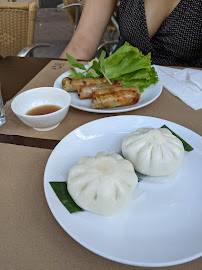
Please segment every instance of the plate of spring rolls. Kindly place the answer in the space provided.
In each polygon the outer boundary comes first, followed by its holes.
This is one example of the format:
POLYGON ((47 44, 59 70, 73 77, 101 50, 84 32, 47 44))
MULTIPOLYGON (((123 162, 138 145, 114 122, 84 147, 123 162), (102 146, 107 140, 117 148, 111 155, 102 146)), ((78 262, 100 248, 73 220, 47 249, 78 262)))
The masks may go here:
MULTIPOLYGON (((138 86, 134 86, 128 87, 123 86, 121 81, 112 81, 111 84, 104 78, 85 78, 79 79, 77 78, 73 79, 68 76, 73 72, 67 71, 58 77, 54 83, 54 87, 63 89, 66 91, 68 91, 71 96, 71 106, 80 110, 98 113, 117 113, 131 111, 148 105, 157 99, 160 95, 162 91, 162 85, 159 81, 155 84, 156 85, 152 84, 148 87, 144 89, 144 92, 140 93, 138 86)), ((76 68, 77 72, 81 71, 77 68, 76 68)))

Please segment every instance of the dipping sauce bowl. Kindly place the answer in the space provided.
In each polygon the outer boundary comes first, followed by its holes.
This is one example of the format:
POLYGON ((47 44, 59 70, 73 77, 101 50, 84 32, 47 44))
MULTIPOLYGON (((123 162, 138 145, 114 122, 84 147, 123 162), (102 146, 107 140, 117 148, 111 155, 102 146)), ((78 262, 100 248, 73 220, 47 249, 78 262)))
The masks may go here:
POLYGON ((71 100, 69 93, 64 90, 58 88, 50 87, 40 87, 25 91, 18 95, 14 98, 11 104, 11 108, 14 113, 24 124, 33 128, 39 131, 48 131, 56 128, 65 117, 69 109, 71 100), (34 109, 38 107, 60 107, 55 111, 47 114, 39 115, 27 115, 27 113, 34 109))

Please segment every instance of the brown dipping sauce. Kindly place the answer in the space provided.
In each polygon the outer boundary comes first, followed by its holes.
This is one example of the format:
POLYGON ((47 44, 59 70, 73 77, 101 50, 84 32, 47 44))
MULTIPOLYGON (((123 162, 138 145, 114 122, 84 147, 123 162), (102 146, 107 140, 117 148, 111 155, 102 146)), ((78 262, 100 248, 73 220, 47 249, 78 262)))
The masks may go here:
POLYGON ((32 109, 27 112, 26 115, 29 115, 34 116, 48 114, 52 113, 61 109, 61 107, 54 105, 41 105, 43 106, 39 106, 32 109))

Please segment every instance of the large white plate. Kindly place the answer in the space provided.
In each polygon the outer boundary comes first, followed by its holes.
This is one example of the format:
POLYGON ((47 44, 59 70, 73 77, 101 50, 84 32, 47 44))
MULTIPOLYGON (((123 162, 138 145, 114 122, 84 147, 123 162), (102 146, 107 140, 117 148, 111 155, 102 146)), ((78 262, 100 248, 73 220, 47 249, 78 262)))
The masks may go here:
POLYGON ((93 252, 107 258, 121 263, 140 266, 168 266, 183 263, 202 256, 202 140, 201 136, 186 128, 165 120, 149 117, 128 115, 103 118, 84 125, 76 129, 65 137, 56 147, 50 156, 45 169, 44 180, 45 195, 49 206, 55 218, 65 231, 73 238, 82 245, 93 252), (179 171, 171 176, 158 178, 146 177, 141 180, 135 193, 140 195, 137 199, 132 201, 122 212, 110 217, 100 216, 87 211, 71 214, 67 210, 61 203, 50 186, 49 181, 66 181, 69 169, 83 156, 88 155, 94 156, 98 151, 106 151, 110 153, 120 153, 122 139, 129 133, 140 127, 148 126, 158 128, 164 124, 168 126, 194 147, 194 151, 186 152, 184 164, 179 171))
MULTIPOLYGON (((112 108, 100 109, 92 109, 91 106, 91 99, 80 100, 77 94, 77 92, 69 92, 69 93, 71 97, 71 106, 78 109, 85 111, 100 113, 117 113, 131 111, 145 106, 151 103, 158 98, 162 91, 162 85, 160 81, 155 85, 150 85, 149 87, 145 88, 138 103, 130 106, 112 108)), ((54 87, 63 89, 62 88, 62 80, 64 77, 68 77, 72 72, 71 71, 67 71, 58 77, 54 83, 54 87)), ((81 70, 76 68, 77 71, 83 71, 81 70)))

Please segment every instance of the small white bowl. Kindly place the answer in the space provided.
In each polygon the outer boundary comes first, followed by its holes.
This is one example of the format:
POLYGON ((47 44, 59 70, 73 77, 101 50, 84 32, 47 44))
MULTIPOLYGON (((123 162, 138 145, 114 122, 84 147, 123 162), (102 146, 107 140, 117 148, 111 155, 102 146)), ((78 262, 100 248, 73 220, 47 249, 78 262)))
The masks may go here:
POLYGON ((25 124, 39 131, 47 131, 56 128, 65 117, 68 111, 70 106, 71 98, 69 94, 65 91, 61 89, 52 87, 39 87, 41 88, 36 88, 23 92, 14 98, 11 104, 11 108, 15 115, 25 124), (39 106, 43 106, 44 105, 56 105, 62 108, 52 113, 41 115, 37 115, 33 116, 31 115, 27 115, 28 111, 39 106))

